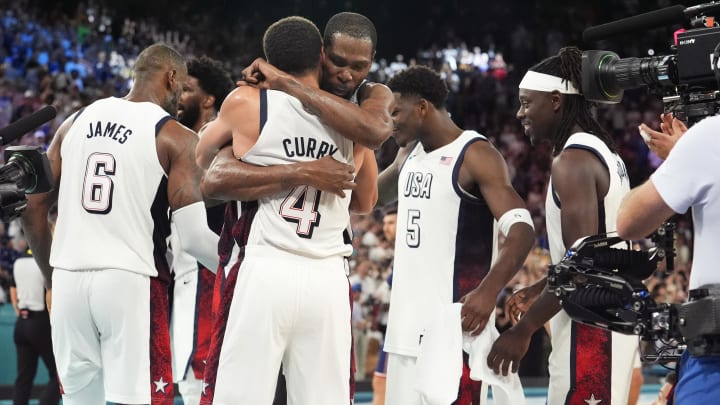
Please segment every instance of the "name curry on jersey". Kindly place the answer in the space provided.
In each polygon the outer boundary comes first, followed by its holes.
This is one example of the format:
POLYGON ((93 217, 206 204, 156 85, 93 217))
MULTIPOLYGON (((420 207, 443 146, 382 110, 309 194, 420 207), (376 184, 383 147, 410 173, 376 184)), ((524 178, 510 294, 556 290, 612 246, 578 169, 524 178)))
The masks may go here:
POLYGON ((294 137, 293 139, 285 138, 281 141, 287 158, 307 157, 316 159, 320 159, 328 155, 333 156, 338 150, 337 146, 322 140, 318 141, 316 138, 302 137, 294 137))

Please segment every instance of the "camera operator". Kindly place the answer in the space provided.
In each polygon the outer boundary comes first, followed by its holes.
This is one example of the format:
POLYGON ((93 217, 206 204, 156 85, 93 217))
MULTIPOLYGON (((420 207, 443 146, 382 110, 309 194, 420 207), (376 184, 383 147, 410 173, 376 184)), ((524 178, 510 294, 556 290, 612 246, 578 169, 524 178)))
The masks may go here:
MULTIPOLYGON (((645 237, 676 213, 685 213, 691 206, 695 228, 694 261, 690 277, 690 296, 692 301, 693 291, 715 283, 709 290, 711 296, 718 293, 713 289, 720 284, 720 274, 715 267, 717 262, 714 250, 720 244, 720 175, 720 143, 716 137, 720 124, 720 116, 713 116, 705 119, 694 125, 674 145, 666 146, 667 158, 647 182, 631 191, 623 200, 617 217, 617 229, 620 236, 626 239, 640 239, 645 237)), ((679 365, 675 397, 678 404, 714 403, 720 392, 720 385, 711 383, 720 380, 720 344, 720 336, 710 336, 705 355, 690 355, 686 350, 679 365)), ((665 135, 677 137, 684 132, 679 124, 665 116, 662 128, 665 135)), ((651 137, 651 144, 655 143, 656 137, 651 137)), ((688 342, 689 349, 693 342, 688 342)))

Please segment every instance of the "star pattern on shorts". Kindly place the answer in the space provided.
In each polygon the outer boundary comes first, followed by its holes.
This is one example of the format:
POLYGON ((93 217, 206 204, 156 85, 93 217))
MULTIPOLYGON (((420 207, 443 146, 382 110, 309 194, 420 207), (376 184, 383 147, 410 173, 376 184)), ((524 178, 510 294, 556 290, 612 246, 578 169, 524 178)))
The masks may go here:
POLYGON ((207 396, 206 389, 210 384, 206 382, 203 379, 202 384, 202 395, 207 396))
POLYGON ((601 403, 603 401, 595 398, 593 393, 591 396, 589 399, 583 400, 589 405, 597 405, 601 403))
POLYGON ((153 384, 155 384, 155 392, 159 392, 166 393, 165 391, 165 387, 169 384, 163 380, 162 375, 159 380, 155 381, 153 381, 153 384))

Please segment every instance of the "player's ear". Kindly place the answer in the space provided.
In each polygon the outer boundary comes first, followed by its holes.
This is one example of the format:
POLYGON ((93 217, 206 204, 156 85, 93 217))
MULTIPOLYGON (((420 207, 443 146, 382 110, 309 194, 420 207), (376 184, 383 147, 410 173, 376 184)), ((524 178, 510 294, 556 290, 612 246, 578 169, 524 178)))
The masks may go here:
POLYGON ((565 101, 561 95, 557 90, 555 90, 550 94, 552 107, 554 112, 558 112, 561 111, 563 102, 565 101))
POLYGON ((213 95, 207 95, 204 99, 202 104, 203 108, 209 108, 213 106, 215 102, 215 96, 213 95))
POLYGON ((167 86, 165 86, 169 89, 173 89, 175 82, 177 78, 177 71, 174 69, 172 69, 167 72, 166 76, 167 80, 167 86))
POLYGON ((417 106, 417 110, 420 116, 424 117, 428 114, 430 105, 428 101, 427 100, 423 98, 419 98, 419 100, 417 106))

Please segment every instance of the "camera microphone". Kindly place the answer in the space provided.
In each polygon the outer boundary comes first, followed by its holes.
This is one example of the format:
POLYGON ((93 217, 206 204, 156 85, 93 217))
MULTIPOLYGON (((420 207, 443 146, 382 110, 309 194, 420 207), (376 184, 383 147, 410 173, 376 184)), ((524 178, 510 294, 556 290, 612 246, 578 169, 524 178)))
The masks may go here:
POLYGON ((686 9, 682 4, 672 6, 607 23, 587 28, 583 33, 583 42, 590 42, 606 38, 611 36, 665 26, 678 23, 682 23, 687 20, 686 9))
POLYGON ((4 146, 20 138, 27 133, 42 125, 56 117, 57 111, 53 106, 46 106, 26 117, 21 118, 10 124, 4 128, 0 129, 0 146, 4 146))

